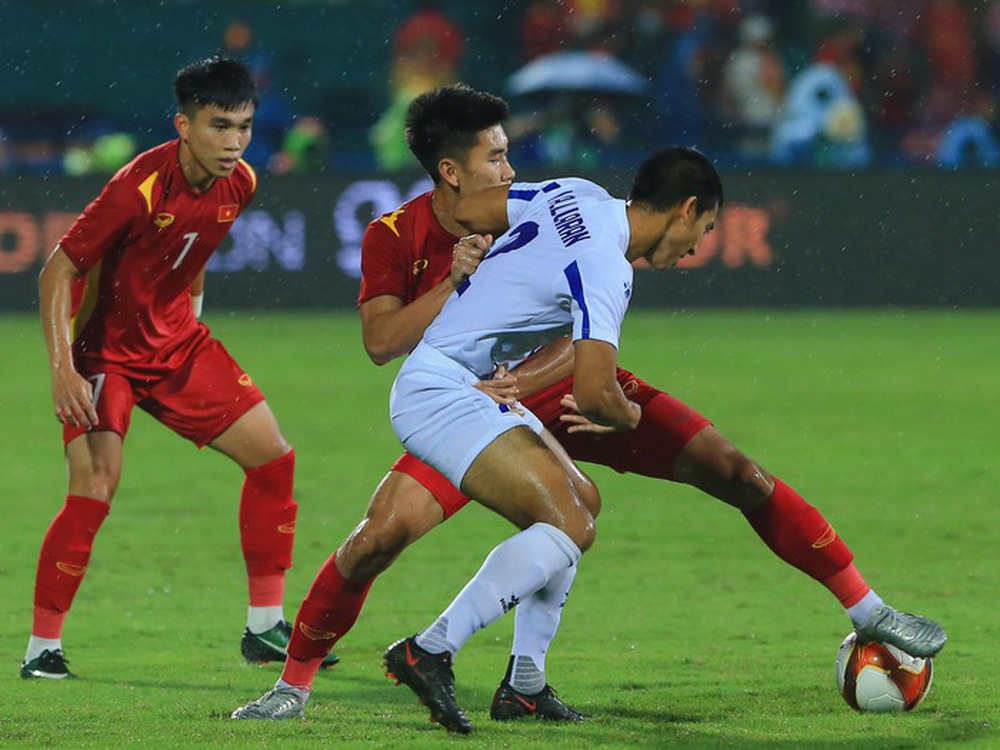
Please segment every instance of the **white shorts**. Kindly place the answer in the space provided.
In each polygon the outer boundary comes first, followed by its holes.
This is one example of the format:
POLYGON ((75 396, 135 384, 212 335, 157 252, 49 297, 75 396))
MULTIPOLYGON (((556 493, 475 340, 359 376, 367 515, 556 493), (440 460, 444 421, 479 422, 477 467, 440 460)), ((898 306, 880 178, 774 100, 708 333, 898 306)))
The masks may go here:
POLYGON ((522 414, 505 405, 499 404, 474 386, 480 379, 472 372, 433 348, 421 342, 405 361, 396 378, 390 394, 390 418, 395 433, 407 451, 442 473, 458 488, 467 470, 482 450, 503 433, 515 427, 525 426, 539 435, 545 427, 534 414, 519 404, 522 414))

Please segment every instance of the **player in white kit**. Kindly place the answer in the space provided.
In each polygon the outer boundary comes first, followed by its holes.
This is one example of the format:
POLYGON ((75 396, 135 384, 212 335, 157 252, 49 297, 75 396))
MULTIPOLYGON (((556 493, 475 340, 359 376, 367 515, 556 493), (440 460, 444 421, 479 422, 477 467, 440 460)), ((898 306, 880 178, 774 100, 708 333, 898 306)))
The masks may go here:
POLYGON ((528 410, 496 404, 486 393, 471 386, 488 378, 501 365, 510 369, 538 347, 571 334, 574 340, 598 340, 617 348, 619 331, 632 289, 633 268, 624 254, 629 235, 625 201, 612 198, 604 189, 586 180, 571 178, 536 184, 516 184, 507 195, 508 220, 513 227, 491 247, 474 276, 465 281, 425 332, 423 340, 405 362, 394 385, 390 406, 394 429, 405 447, 442 472, 458 487, 475 456, 498 435, 520 424, 540 434, 543 425, 528 410))
POLYGON ((598 491, 535 416, 518 404, 499 403, 474 386, 500 366, 511 367, 540 346, 571 333, 574 350, 573 406, 588 420, 610 432, 636 428, 642 407, 626 398, 616 378, 618 336, 632 290, 632 262, 643 258, 655 269, 666 269, 691 252, 712 227, 723 200, 721 180, 707 157, 692 149, 670 148, 655 153, 640 166, 627 202, 613 197, 596 184, 575 177, 492 188, 461 199, 455 216, 474 231, 506 230, 490 247, 491 235, 466 237, 460 244, 490 248, 475 273, 454 293, 397 374, 390 399, 391 424, 407 450, 445 475, 465 493, 524 529, 494 548, 477 574, 433 623, 415 636, 395 642, 384 654, 388 675, 410 687, 430 710, 432 719, 452 731, 468 734, 472 726, 455 699, 451 659, 470 636, 530 596, 565 596, 580 558, 595 538, 592 508, 599 507, 598 491))

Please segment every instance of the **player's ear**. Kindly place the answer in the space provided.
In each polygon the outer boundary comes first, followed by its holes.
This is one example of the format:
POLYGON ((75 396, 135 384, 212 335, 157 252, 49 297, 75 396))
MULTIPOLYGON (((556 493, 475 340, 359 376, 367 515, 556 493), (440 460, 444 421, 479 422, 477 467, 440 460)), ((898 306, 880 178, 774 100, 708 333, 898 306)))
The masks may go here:
POLYGON ((182 140, 186 139, 188 128, 190 124, 190 120, 184 113, 179 112, 175 114, 173 122, 175 129, 182 140))
POLYGON ((457 189, 459 186, 459 179, 457 171, 457 164, 453 159, 447 158, 439 160, 438 167, 439 173, 443 181, 452 187, 457 189))
POLYGON ((681 201, 679 215, 683 218, 685 222, 691 223, 698 217, 698 201, 696 196, 690 196, 681 201))

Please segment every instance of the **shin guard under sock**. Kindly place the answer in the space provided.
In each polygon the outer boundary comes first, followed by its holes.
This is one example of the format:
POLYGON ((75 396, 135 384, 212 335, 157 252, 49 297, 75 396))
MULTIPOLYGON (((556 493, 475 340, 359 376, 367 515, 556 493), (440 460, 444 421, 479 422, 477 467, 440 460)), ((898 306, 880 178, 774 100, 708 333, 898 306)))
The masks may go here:
POLYGON ((35 584, 33 635, 44 638, 57 639, 61 637, 62 624, 66 613, 70 608, 88 567, 95 536, 110 510, 109 504, 100 500, 76 495, 67 495, 63 507, 52 521, 41 546, 35 584))
POLYGON ((336 566, 336 554, 325 562, 313 582, 298 612, 288 648, 288 659, 281 678, 290 684, 309 687, 325 656, 329 654, 333 647, 355 624, 373 581, 354 581, 344 578, 336 566))
POLYGON ((761 506, 745 514, 748 521, 761 538, 778 557, 819 581, 824 582, 848 568, 852 563, 853 555, 832 527, 817 509, 808 503, 790 487, 775 477, 773 493, 761 506))
POLYGON ((277 606, 283 603, 285 572, 292 564, 297 505, 293 498, 293 486, 295 454, 291 451, 283 456, 259 467, 246 470, 240 505, 239 517, 241 544, 248 575, 250 605, 256 607, 277 606))

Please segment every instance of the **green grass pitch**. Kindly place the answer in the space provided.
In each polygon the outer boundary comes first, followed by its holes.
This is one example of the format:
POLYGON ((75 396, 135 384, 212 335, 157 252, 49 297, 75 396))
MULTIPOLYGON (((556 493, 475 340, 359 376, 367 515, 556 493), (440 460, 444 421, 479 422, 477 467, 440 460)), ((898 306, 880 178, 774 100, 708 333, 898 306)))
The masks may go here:
MULTIPOLYGON (((127 443, 124 477, 63 638, 77 681, 24 681, 17 674, 29 630, 34 570, 40 540, 65 491, 59 432, 51 413, 46 360, 37 320, 28 316, 0 316, 2 402, 0 561, 0 745, 7 747, 510 747, 857 748, 998 747, 1000 622, 995 614, 1000 553, 1000 345, 999 312, 633 312, 626 321, 621 363, 701 410, 735 443, 819 507, 854 551, 861 571, 888 602, 941 619, 950 634, 928 700, 911 715, 862 715, 852 712, 835 691, 832 660, 849 624, 835 600, 819 585, 772 557, 736 512, 686 487, 590 468, 605 498, 596 545, 585 558, 547 665, 550 679, 567 701, 592 717, 584 725, 496 724, 488 719, 489 700, 507 662, 511 617, 470 640, 457 661, 458 694, 477 730, 469 739, 446 736, 404 687, 395 687, 380 672, 381 652, 389 642, 428 624, 510 529, 482 508, 472 507, 410 549, 376 585, 356 628, 337 648, 343 663, 318 677, 306 721, 268 725, 229 721, 232 709, 268 689, 281 670, 245 666, 238 651, 247 600, 235 518, 241 473, 223 457, 194 448, 137 411, 127 443)), ((387 393, 396 367, 375 368, 364 355, 355 314, 232 314, 209 310, 206 321, 263 388, 298 456, 299 535, 285 610, 292 617, 316 569, 360 517, 371 492, 399 450, 387 420, 387 393)))

